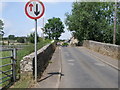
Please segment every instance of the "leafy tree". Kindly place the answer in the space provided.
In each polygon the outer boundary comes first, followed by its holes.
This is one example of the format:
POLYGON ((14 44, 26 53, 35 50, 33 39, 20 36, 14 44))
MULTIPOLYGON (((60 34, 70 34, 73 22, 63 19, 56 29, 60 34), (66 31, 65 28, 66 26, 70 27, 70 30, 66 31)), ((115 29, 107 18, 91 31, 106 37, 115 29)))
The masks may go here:
POLYGON ((61 18, 57 18, 53 17, 53 18, 48 20, 48 23, 46 23, 45 28, 45 32, 43 32, 49 36, 49 39, 53 39, 58 40, 58 38, 62 35, 60 34, 64 33, 64 26, 61 20, 59 19, 61 18))
POLYGON ((3 26, 4 24, 2 20, 0 20, 0 31, 3 30, 3 26))
MULTIPOLYGON (((28 40, 30 43, 34 43, 35 41, 34 42, 35 36, 35 32, 34 32, 29 35, 28 36, 28 40)), ((39 37, 37 33, 37 42, 39 42, 39 37)))
POLYGON ((14 40, 15 39, 15 35, 10 35, 7 37, 11 40, 14 40))
POLYGON ((4 24, 2 20, 0 20, 0 35, 3 36, 4 34, 3 28, 4 24))
POLYGON ((25 43, 25 42, 24 38, 20 37, 18 37, 17 40, 17 42, 21 43, 25 43))
POLYGON ((113 5, 115 3, 109 2, 74 2, 72 8, 72 12, 71 14, 67 13, 66 14, 66 20, 65 22, 68 27, 68 28, 70 31, 74 31, 73 34, 81 43, 84 40, 92 40, 104 42, 110 43, 112 42, 113 32, 113 8, 114 10, 113 5))
POLYGON ((118 2, 117 5, 117 26, 116 39, 116 44, 120 45, 120 2, 118 2))

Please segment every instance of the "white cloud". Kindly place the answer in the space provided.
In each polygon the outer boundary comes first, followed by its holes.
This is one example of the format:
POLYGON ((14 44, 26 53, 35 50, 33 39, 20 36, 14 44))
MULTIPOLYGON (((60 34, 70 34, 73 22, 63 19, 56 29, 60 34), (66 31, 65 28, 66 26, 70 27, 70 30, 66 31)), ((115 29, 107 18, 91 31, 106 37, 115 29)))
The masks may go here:
MULTIPOLYGON (((41 28, 42 27, 37 27, 37 32, 40 37, 42 36, 40 35, 44 33, 43 32, 41 28)), ((31 33, 35 31, 35 28, 32 28, 30 31, 31 33)))
POLYGON ((4 8, 5 8, 6 5, 7 4, 0 1, 0 19, 2 19, 2 13, 4 8))
POLYGON ((72 36, 70 31, 68 31, 65 27, 65 33, 63 33, 59 39, 63 39, 67 40, 71 38, 72 36))
POLYGON ((2 2, 0 2, 0 13, 2 13, 2 2))
POLYGON ((10 33, 11 35, 11 30, 13 34, 14 32, 16 31, 12 29, 12 22, 9 21, 9 20, 2 18, 2 19, 4 23, 4 28, 5 36, 9 35, 10 33))
POLYGON ((4 23, 4 27, 8 28, 12 27, 12 22, 11 22, 6 19, 2 18, 2 19, 4 23))
MULTIPOLYGON (((70 31, 68 31, 65 27, 65 33, 62 34, 60 38, 61 39, 66 39, 66 40, 71 38, 72 36, 70 31)), ((38 36, 39 34, 40 38, 43 33, 43 30, 42 32, 41 27, 38 27, 37 30, 38 36)), ((30 33, 34 32, 35 30, 35 28, 32 28, 30 31, 30 33)))

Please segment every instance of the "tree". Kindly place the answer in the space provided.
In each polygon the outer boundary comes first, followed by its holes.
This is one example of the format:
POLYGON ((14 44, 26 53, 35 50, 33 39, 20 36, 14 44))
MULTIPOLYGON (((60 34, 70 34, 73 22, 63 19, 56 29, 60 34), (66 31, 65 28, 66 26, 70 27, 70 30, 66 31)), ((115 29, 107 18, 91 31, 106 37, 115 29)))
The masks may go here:
POLYGON ((116 44, 120 45, 120 2, 118 2, 117 5, 117 26, 116 39, 116 44))
POLYGON ((10 35, 7 37, 11 40, 14 40, 15 39, 15 35, 10 35))
POLYGON ((25 41, 23 37, 18 37, 17 40, 17 42, 21 43, 25 43, 25 41))
POLYGON ((61 18, 57 18, 53 17, 53 18, 48 20, 48 23, 46 23, 45 28, 45 32, 43 32, 49 36, 49 39, 53 39, 58 40, 58 38, 62 35, 60 34, 64 33, 64 26, 61 20, 59 19, 61 18))
POLYGON ((0 20, 0 31, 3 30, 3 26, 4 24, 2 20, 0 20))
POLYGON ((81 42, 84 40, 93 40, 103 42, 111 43, 112 41, 113 33, 112 35, 113 31, 113 4, 115 3, 109 2, 74 2, 72 8, 72 12, 71 14, 67 13, 66 14, 66 20, 65 22, 68 27, 68 28, 70 31, 74 31, 73 35, 81 42))
MULTIPOLYGON (((28 40, 30 43, 34 43, 35 36, 35 32, 34 32, 29 35, 28 36, 28 40)), ((39 42, 39 37, 37 33, 37 42, 39 42)))
POLYGON ((4 24, 2 20, 0 20, 0 34, 3 38, 4 32, 3 30, 4 26, 3 28, 4 24))

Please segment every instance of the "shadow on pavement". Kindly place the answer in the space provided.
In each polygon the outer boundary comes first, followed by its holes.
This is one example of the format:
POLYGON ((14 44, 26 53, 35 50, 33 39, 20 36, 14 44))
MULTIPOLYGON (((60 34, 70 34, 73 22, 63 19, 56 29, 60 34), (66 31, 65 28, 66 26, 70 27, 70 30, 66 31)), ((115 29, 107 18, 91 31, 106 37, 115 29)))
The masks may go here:
POLYGON ((59 72, 50 72, 52 73, 48 73, 47 72, 48 76, 38 81, 39 82, 43 81, 54 75, 58 75, 63 76, 65 75, 59 72))

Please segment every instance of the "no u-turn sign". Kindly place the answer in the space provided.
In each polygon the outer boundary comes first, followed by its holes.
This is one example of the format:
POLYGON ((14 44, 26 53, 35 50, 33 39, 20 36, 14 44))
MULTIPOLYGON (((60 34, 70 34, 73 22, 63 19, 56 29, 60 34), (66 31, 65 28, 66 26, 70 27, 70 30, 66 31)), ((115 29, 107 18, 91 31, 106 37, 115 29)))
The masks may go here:
POLYGON ((25 12, 28 17, 32 19, 38 19, 43 16, 45 9, 44 5, 41 1, 37 0, 31 0, 26 4, 25 8, 25 12))

